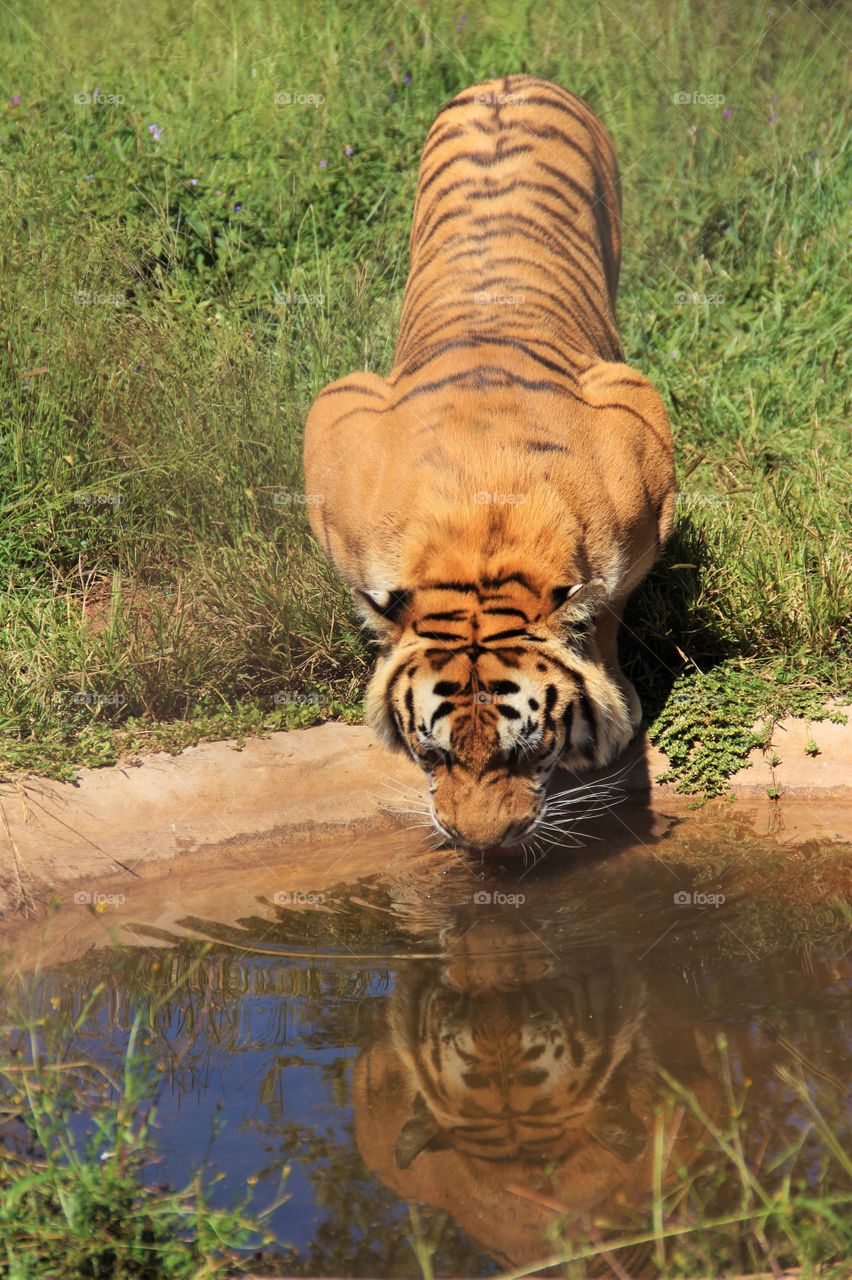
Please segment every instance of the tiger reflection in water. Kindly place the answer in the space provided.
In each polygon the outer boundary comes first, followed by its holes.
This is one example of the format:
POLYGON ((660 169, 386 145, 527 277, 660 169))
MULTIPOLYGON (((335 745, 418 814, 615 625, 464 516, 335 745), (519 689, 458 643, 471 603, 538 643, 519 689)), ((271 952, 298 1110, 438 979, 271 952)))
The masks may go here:
MULTIPOLYGON (((618 962, 607 947, 568 953, 563 963, 524 926, 495 921, 445 935, 443 962, 409 966, 388 1002, 383 1032, 356 1063, 353 1084, 357 1140, 366 1164, 404 1199, 444 1209, 503 1266, 535 1262, 553 1251, 552 1228, 557 1203, 569 1212, 565 1230, 624 1214, 623 1226, 646 1223, 650 1193, 654 1102, 659 1090, 658 1062, 692 1088, 712 1115, 718 1109, 710 1037, 650 1006, 646 987, 636 968, 618 962)), ((667 1128, 666 1149, 669 1168, 696 1152, 701 1126, 682 1113, 667 1128)), ((648 1251, 643 1248, 615 1255, 629 1276, 644 1276, 648 1251)))

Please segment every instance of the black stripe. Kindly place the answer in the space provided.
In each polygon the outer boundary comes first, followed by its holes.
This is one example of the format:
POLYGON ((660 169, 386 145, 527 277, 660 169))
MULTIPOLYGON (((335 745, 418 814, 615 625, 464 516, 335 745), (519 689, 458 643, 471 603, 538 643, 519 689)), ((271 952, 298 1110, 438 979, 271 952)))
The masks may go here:
POLYGON ((530 144, 523 144, 513 147, 501 147, 499 142, 503 139, 498 139, 498 146, 496 154, 488 154, 481 152, 459 152, 438 165, 427 179, 418 185, 418 198, 422 197, 428 189, 441 175, 454 165, 462 161, 468 161, 482 168, 490 168, 515 155, 527 154, 535 148, 530 144))
POLYGON ((581 709, 589 724, 591 736, 591 745, 583 749, 585 754, 594 756, 596 750, 598 735, 598 728, 593 701, 589 695, 584 681, 580 675, 575 674, 575 678, 580 686, 579 699, 581 709))
POLYGON ((431 718, 430 725, 430 729, 433 728, 437 720, 441 719, 452 712, 454 708, 454 704, 449 701, 443 701, 436 709, 431 718))
POLYGON ((505 639, 522 637, 531 641, 538 639, 528 634, 525 628, 513 628, 494 633, 487 636, 483 636, 483 643, 490 644, 496 641, 505 639))
POLYGON ((415 633, 421 638, 436 641, 462 641, 465 637, 456 633, 431 630, 420 630, 415 623, 415 633))
POLYGON ((484 589, 497 589, 509 582, 515 582, 524 587, 532 593, 536 591, 527 577, 521 573, 514 573, 498 578, 483 578, 481 584, 484 589))
POLYGON ((468 337, 451 339, 438 344, 425 356, 419 359, 410 359, 389 381, 394 387, 401 377, 411 376, 448 351, 462 349, 478 349, 484 346, 494 346, 507 347, 521 352, 543 367, 562 376, 577 380, 571 370, 532 350, 528 344, 516 338, 489 336, 472 332, 468 337))
POLYGON ((532 451, 541 453, 556 452, 567 454, 571 451, 565 446, 554 442, 539 440, 528 440, 523 442, 524 446, 532 451))
POLYGON ((476 583, 468 582, 450 581, 452 582, 430 583, 423 584, 420 590, 449 590, 461 592, 475 592, 478 594, 479 589, 476 583))
POLYGON ((569 699, 563 713, 562 720, 565 736, 564 741, 566 746, 570 747, 571 743, 571 734, 573 718, 573 704, 569 699))

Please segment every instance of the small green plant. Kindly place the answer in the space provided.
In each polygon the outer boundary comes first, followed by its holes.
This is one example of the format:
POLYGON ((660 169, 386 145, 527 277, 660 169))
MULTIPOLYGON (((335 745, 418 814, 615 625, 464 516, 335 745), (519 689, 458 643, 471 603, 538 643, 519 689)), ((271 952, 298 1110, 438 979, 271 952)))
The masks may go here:
MULTIPOLYGON (((713 796, 724 793, 729 777, 745 764, 750 753, 757 748, 768 748, 776 722, 786 715, 805 716, 810 720, 846 719, 825 703, 828 686, 798 684, 796 673, 776 665, 773 681, 749 664, 727 662, 705 673, 693 671, 677 679, 666 702, 650 726, 649 734, 654 745, 667 754, 671 767, 658 781, 673 783, 678 791, 713 796)), ((773 771, 782 761, 775 751, 766 761, 773 771)))
POLYGON ((815 741, 811 738, 809 738, 805 746, 805 754, 813 758, 821 754, 821 750, 815 741))
POLYGON ((242 1270, 239 1253, 266 1241, 261 1215, 251 1215, 248 1202, 226 1211, 210 1206, 210 1191, 199 1175, 183 1190, 153 1186, 142 1179, 155 1154, 154 1135, 156 1108, 152 1101, 158 1072, 145 1048, 139 1016, 131 1027, 123 1062, 116 1076, 104 1064, 69 1053, 75 1033, 103 988, 95 988, 74 1024, 62 1027, 57 1017, 7 1013, 16 1024, 0 1058, 0 1279, 5 1280, 205 1280, 242 1270), (89 1134, 81 1138, 73 1120, 82 1113, 89 1119, 89 1134))
MULTIPOLYGON (((659 1067, 669 1094, 656 1113, 654 1205, 644 1222, 638 1214, 635 1232, 608 1230, 605 1222, 596 1222, 591 1240, 578 1240, 540 1263, 565 1276, 586 1277, 583 1261, 604 1258, 614 1275, 631 1274, 620 1261, 635 1258, 654 1259, 654 1274, 662 1280, 688 1280, 692 1277, 796 1274, 828 1280, 847 1280, 852 1242, 851 1196, 845 1190, 852 1168, 847 1150, 821 1109, 818 1087, 806 1080, 801 1068, 779 1067, 779 1076, 796 1097, 808 1119, 801 1132, 791 1137, 782 1158, 789 1172, 782 1185, 771 1185, 766 1175, 774 1170, 746 1155, 759 1101, 749 1098, 751 1083, 734 1080, 724 1036, 718 1036, 716 1046, 729 1104, 728 1116, 709 1114, 696 1094, 659 1067), (707 1136, 703 1168, 689 1171, 683 1167, 665 1188, 663 1175, 670 1160, 671 1135, 682 1122, 684 1110, 705 1125, 707 1136), (808 1142, 811 1133, 818 1135, 825 1154, 814 1163, 808 1142), (803 1175, 804 1166, 809 1166, 813 1187, 803 1175)), ((529 1270, 522 1268, 498 1276, 495 1280, 522 1280, 529 1270)))

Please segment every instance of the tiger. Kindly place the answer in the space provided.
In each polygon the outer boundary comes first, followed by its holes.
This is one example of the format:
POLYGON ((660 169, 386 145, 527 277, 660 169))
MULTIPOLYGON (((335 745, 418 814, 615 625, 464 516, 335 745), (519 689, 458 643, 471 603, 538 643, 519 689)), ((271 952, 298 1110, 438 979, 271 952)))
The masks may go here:
POLYGON ((618 663, 618 634, 626 599, 651 568, 671 528, 675 497, 672 435, 663 401, 646 377, 624 362, 614 311, 620 263, 620 183, 613 143, 585 101, 543 78, 514 74, 466 88, 441 109, 427 136, 420 161, 409 246, 410 262, 392 368, 386 378, 367 370, 342 377, 320 390, 305 421, 304 464, 307 506, 314 536, 351 589, 361 619, 377 639, 378 657, 366 694, 366 718, 388 748, 410 753, 428 779, 431 819, 444 841, 468 850, 517 849, 542 826, 548 778, 557 765, 577 772, 606 766, 623 751, 642 719, 640 700, 618 663))
MULTIPOLYGON (((661 1096, 658 1074, 661 1064, 693 1090, 706 1114, 715 1117, 722 1108, 721 1084, 715 1077, 712 1035, 678 1010, 657 1004, 636 964, 608 946, 569 947, 559 956, 530 930, 498 918, 472 927, 465 919, 445 932, 440 960, 403 966, 376 1035, 356 1060, 352 1081, 356 1139, 365 1165, 406 1201, 443 1208, 506 1270, 535 1262, 554 1252, 552 1229, 558 1220, 565 1235, 579 1238, 604 1218, 630 1237, 646 1215, 654 1184, 655 1114, 661 1096)), ((676 1178, 678 1166, 700 1164, 705 1127, 694 1115, 674 1115, 666 1121, 666 1186, 676 1178)), ((642 1246, 614 1254, 631 1277, 658 1274, 642 1246)))

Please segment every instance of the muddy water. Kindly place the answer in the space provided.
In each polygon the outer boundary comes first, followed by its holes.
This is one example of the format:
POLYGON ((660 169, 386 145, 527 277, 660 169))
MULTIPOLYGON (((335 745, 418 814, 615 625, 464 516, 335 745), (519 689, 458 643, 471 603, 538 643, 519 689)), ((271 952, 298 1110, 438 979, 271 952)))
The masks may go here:
MULTIPOLYGON (((127 905, 114 933, 125 945, 99 948, 42 975, 36 1000, 70 1021, 102 983, 80 1027, 76 1052, 105 1061, 120 1057, 135 1013, 144 1010, 160 1075, 157 1182, 185 1183, 196 1168, 223 1175, 214 1198, 229 1204, 251 1184, 259 1207, 272 1200, 284 1165, 289 1198, 272 1216, 280 1272, 318 1276, 415 1276, 422 1273, 414 1248, 431 1255, 434 1274, 485 1275, 546 1257, 573 1241, 631 1236, 648 1228, 655 1185, 674 1217, 731 1212, 739 1205, 738 1178, 712 1134, 737 1129, 746 1165, 770 1192, 787 1175, 819 1188, 826 1144, 814 1122, 814 1107, 848 1150, 850 1133, 844 1106, 850 1059, 850 849, 836 846, 785 847, 733 824, 686 824, 550 859, 528 871, 419 852, 404 832, 366 841, 371 873, 337 882, 327 849, 312 876, 310 859, 246 873, 199 900, 171 885, 168 915, 127 905)), ((628 1275, 642 1275, 648 1251, 638 1246, 619 1255, 628 1275)))

